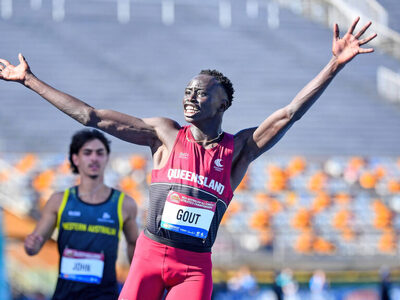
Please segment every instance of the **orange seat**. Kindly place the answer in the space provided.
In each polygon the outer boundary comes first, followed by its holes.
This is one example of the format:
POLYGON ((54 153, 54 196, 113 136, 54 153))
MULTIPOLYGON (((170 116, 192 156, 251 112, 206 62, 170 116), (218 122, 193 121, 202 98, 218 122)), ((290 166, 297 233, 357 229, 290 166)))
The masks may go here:
POLYGON ((345 227, 341 229, 342 231, 342 236, 344 240, 349 242, 354 240, 356 236, 356 235, 354 231, 354 230, 348 227, 345 227))
POLYGON ((253 229, 261 230, 266 228, 270 226, 270 213, 264 210, 258 210, 260 211, 256 211, 252 216, 250 220, 250 227, 255 228, 253 229))
POLYGON ((312 211, 315 213, 317 213, 323 210, 329 206, 330 204, 330 199, 329 195, 325 192, 321 192, 323 191, 320 192, 319 191, 313 201, 312 206, 312 211))
POLYGON ((384 229, 393 225, 392 224, 393 213, 381 200, 377 199, 373 201, 372 206, 375 213, 374 221, 373 223, 376 228, 380 229, 384 229))
POLYGON ((32 186, 33 186, 35 190, 39 192, 43 192, 51 187, 55 178, 55 173, 52 169, 48 169, 38 174, 33 180, 32 186))
POLYGON ((266 187, 268 191, 273 192, 278 192, 282 191, 286 188, 287 182, 287 176, 285 171, 277 166, 273 165, 268 166, 269 179, 266 184, 266 187))
POLYGON ((307 254, 311 253, 313 249, 313 245, 315 237, 311 230, 308 231, 303 233, 302 233, 297 239, 294 246, 295 251, 296 251, 300 253, 307 254))
POLYGON ((311 216, 312 218, 311 212, 304 208, 301 208, 294 216, 291 221, 291 226, 297 229, 305 229, 310 228, 311 224, 311 216))
POLYGON ((352 215, 350 211, 346 209, 342 209, 335 214, 333 218, 333 226, 338 229, 343 229, 348 227, 349 223, 349 221, 352 215))
POLYGON ((376 167, 374 171, 374 174, 377 179, 381 179, 386 176, 387 172, 386 168, 384 166, 380 165, 376 166, 376 167))
POLYGON ((306 166, 306 161, 304 157, 302 157, 296 156, 291 159, 286 170, 287 173, 289 177, 292 177, 297 175, 301 173, 305 170, 306 166))
POLYGON ((144 170, 146 166, 147 162, 146 158, 144 156, 137 154, 135 154, 131 156, 129 161, 130 161, 131 168, 134 170, 144 170))
POLYGON ((396 236, 394 232, 383 233, 378 243, 378 248, 381 252, 389 254, 395 254, 396 252, 396 247, 397 241, 396 236))
POLYGON ((142 194, 138 188, 138 184, 132 177, 128 176, 124 177, 120 180, 119 185, 122 191, 131 197, 136 201, 138 205, 142 205, 142 194))
POLYGON ((312 192, 318 192, 324 190, 327 182, 327 178, 326 174, 321 171, 317 171, 315 174, 310 177, 307 187, 312 192))
POLYGON ((334 201, 338 204, 342 205, 346 205, 350 203, 351 199, 351 196, 346 192, 338 192, 334 197, 334 201))
POLYGON ((66 159, 58 166, 57 171, 58 172, 65 175, 65 174, 69 174, 71 172, 70 163, 68 159, 66 159))
POLYGON ((313 245, 313 249, 316 253, 323 254, 331 254, 335 252, 336 248, 334 244, 328 241, 321 237, 316 237, 314 240, 313 245))
POLYGON ((36 155, 32 154, 33 153, 28 153, 20 160, 16 163, 15 168, 22 173, 26 173, 30 171, 36 164, 37 163, 37 159, 36 155))
POLYGON ((377 182, 377 177, 372 172, 366 171, 360 175, 359 182, 362 188, 363 187, 365 189, 370 189, 374 188, 377 182))
POLYGON ((387 184, 387 187, 390 193, 394 194, 396 193, 400 193, 400 181, 399 181, 395 179, 390 179, 387 184))

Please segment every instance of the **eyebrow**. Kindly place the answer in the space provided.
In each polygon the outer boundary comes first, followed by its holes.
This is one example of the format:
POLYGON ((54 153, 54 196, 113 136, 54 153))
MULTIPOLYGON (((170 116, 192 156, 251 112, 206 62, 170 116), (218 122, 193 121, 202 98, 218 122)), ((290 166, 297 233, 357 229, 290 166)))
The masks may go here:
POLYGON ((91 148, 85 148, 81 150, 84 151, 96 151, 97 152, 102 151, 106 151, 106 149, 102 148, 93 149, 91 148))

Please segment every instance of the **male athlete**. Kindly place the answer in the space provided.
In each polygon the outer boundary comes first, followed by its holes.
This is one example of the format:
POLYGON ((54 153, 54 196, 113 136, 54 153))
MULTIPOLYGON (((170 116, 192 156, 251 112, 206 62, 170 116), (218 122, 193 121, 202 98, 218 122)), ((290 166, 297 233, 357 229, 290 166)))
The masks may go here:
POLYGON ((120 235, 123 230, 127 243, 127 253, 131 262, 138 233, 136 221, 137 208, 133 199, 116 190, 104 185, 104 170, 109 158, 110 149, 109 142, 99 130, 80 130, 72 137, 69 156, 72 172, 80 175, 80 184, 61 192, 54 193, 45 205, 42 215, 35 229, 25 240, 25 249, 28 255, 34 255, 39 252, 45 241, 49 239, 56 226, 59 231, 57 240, 60 257, 59 276, 54 294, 52 299, 72 299, 93 300, 102 299, 107 300, 118 299, 118 291, 115 266, 120 235))
POLYGON ((358 54, 374 52, 372 48, 364 49, 360 47, 376 37, 376 33, 365 39, 359 39, 372 23, 367 24, 356 34, 352 34, 360 18, 357 18, 344 36, 340 39, 338 25, 334 24, 333 33, 332 58, 319 74, 299 92, 289 104, 273 113, 257 127, 245 129, 233 135, 223 132, 221 126, 224 113, 231 104, 234 90, 230 81, 218 71, 205 70, 191 80, 185 90, 183 101, 184 119, 191 125, 181 127, 177 122, 166 118, 150 118, 142 119, 114 111, 97 109, 44 83, 32 74, 27 63, 21 54, 19 55, 20 65, 14 66, 5 60, 0 60, 4 64, 0 69, 0 78, 19 82, 36 92, 53 105, 85 126, 95 127, 128 142, 149 147, 153 157, 153 166, 147 224, 144 232, 139 237, 131 269, 119 299, 161 299, 164 289, 168 291, 166 299, 210 299, 212 290, 211 264, 211 248, 215 240, 219 223, 233 196, 233 192, 242 179, 250 163, 278 142, 295 121, 299 120, 319 97, 338 72, 358 54))

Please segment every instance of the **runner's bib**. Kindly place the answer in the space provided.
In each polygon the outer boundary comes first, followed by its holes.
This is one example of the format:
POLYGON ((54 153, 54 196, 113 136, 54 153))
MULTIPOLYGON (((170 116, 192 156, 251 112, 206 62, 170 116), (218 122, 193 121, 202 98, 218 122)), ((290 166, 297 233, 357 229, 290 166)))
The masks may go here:
POLYGON ((195 237, 202 238, 202 239, 206 238, 216 209, 216 202, 208 201, 188 196, 184 194, 173 191, 170 191, 167 196, 161 220, 161 227, 168 230, 173 231, 195 237))
POLYGON ((64 249, 61 261, 60 273, 60 277, 64 279, 69 280, 90 283, 100 284, 103 276, 104 262, 104 253, 94 253, 75 250, 66 248, 64 249))

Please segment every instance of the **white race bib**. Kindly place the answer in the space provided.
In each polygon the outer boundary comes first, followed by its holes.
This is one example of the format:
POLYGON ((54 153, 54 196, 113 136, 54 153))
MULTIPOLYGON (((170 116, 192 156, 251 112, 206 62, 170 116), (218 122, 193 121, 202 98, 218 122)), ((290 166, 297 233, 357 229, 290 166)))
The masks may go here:
POLYGON ((104 253, 94 253, 75 250, 66 248, 64 249, 61 261, 60 273, 60 277, 64 279, 69 280, 90 283, 100 284, 102 279, 104 266, 104 253))
POLYGON ((187 195, 172 191, 170 191, 165 202, 164 209, 161 221, 161 227, 168 230, 177 232, 191 236, 201 238, 203 239, 207 237, 208 233, 216 208, 216 202, 208 201, 187 196, 187 195))

